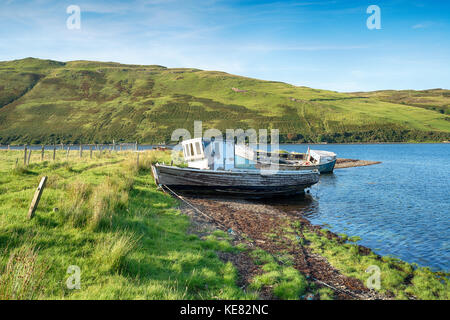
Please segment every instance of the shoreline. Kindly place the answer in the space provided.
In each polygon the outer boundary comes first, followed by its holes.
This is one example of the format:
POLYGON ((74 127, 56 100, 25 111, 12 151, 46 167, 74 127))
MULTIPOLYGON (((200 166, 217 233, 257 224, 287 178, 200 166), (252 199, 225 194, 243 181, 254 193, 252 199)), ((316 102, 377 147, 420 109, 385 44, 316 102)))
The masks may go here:
MULTIPOLYGON (((381 144, 379 145, 402 144, 409 144, 413 145, 420 144, 450 144, 450 141, 431 141, 427 142, 353 142, 331 143, 297 143, 289 142, 279 143, 279 145, 319 146, 334 145, 374 145, 381 144)), ((10 147, 16 148, 23 147, 23 146, 40 148, 43 145, 47 148, 53 148, 54 145, 59 150, 61 143, 57 144, 30 144, 18 143, 20 144, 9 144, 10 147)), ((172 148, 178 144, 166 144, 138 143, 138 147, 165 147, 172 148)), ((95 145, 112 146, 112 143, 108 143, 95 143, 95 145)), ((134 142, 121 142, 116 145, 122 144, 133 145, 136 143, 134 142)), ((0 150, 4 150, 8 148, 8 145, 0 144, 0 150)), ((62 144, 65 147, 69 145, 75 147, 81 144, 76 144, 69 143, 67 144, 62 144)), ((84 146, 88 146, 92 144, 82 144, 84 146)))
MULTIPOLYGON (((292 260, 292 266, 318 287, 322 288, 331 286, 335 289, 334 293, 335 299, 365 299, 372 300, 411 299, 424 298, 417 295, 409 288, 403 291, 399 291, 395 288, 384 288, 380 291, 367 288, 365 279, 369 276, 366 271, 367 266, 358 271, 362 277, 356 277, 340 268, 334 259, 340 259, 351 269, 358 269, 345 254, 340 257, 334 254, 321 253, 319 248, 333 245, 332 250, 336 252, 348 250, 357 261, 368 259, 372 260, 372 264, 379 265, 383 271, 388 276, 398 277, 398 273, 405 275, 404 286, 412 285, 412 279, 423 271, 428 272, 426 280, 441 281, 450 276, 449 271, 433 271, 427 267, 421 267, 390 256, 382 256, 376 253, 370 248, 357 244, 360 238, 334 233, 319 225, 314 225, 300 212, 293 206, 291 202, 274 204, 264 201, 258 201, 198 196, 194 195, 183 195, 183 199, 187 201, 202 213, 212 217, 212 221, 207 219, 189 206, 184 203, 180 203, 179 210, 190 217, 192 224, 190 231, 202 238, 218 229, 231 236, 233 245, 240 245, 244 244, 252 250, 263 250, 276 257, 291 256, 292 260)), ((244 288, 250 285, 250 278, 265 272, 257 265, 255 266, 250 254, 242 252, 237 255, 219 255, 223 261, 233 263, 238 271, 241 281, 240 286, 244 288)), ((261 299, 273 299, 268 287, 262 291, 261 299)))
POLYGON ((280 145, 306 145, 304 146, 313 145, 361 145, 382 144, 450 144, 450 141, 431 141, 427 142, 352 142, 332 143, 280 143, 280 145))
POLYGON ((355 167, 359 167, 373 165, 383 163, 380 161, 375 161, 365 160, 353 159, 341 158, 337 158, 336 164, 335 165, 335 169, 339 169, 355 167))
MULTIPOLYGON (((283 244, 278 243, 272 234, 277 234, 278 238, 283 232, 283 223, 278 222, 286 218, 293 218, 301 223, 302 228, 320 233, 321 227, 312 225, 306 218, 300 216, 288 217, 282 211, 267 204, 238 199, 207 198, 194 196, 182 196, 202 212, 213 217, 214 221, 209 221, 184 203, 179 206, 179 210, 190 217, 192 224, 190 232, 201 237, 216 230, 221 230, 231 235, 233 245, 245 244, 253 250, 263 250, 274 256, 279 256, 281 252, 287 251, 293 258, 293 267, 309 279, 316 279, 317 281, 309 280, 315 283, 321 288, 327 287, 324 283, 337 289, 334 293, 335 297, 340 300, 365 299, 371 300, 380 299, 386 300, 393 298, 376 292, 365 287, 363 283, 357 279, 345 276, 335 268, 323 257, 316 254, 301 244, 296 251, 290 246, 295 246, 294 242, 283 244)), ((232 262, 238 271, 241 281, 240 285, 245 288, 249 287, 254 276, 261 275, 263 271, 251 257, 251 254, 239 253, 240 256, 220 255, 221 259, 227 262, 232 262)), ((270 292, 270 288, 263 288, 261 299, 275 299, 270 292)))

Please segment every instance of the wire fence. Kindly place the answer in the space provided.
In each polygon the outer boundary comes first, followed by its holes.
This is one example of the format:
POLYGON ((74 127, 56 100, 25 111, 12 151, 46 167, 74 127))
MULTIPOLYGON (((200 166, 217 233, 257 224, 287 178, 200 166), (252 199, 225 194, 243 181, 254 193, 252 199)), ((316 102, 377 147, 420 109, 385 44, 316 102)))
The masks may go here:
POLYGON ((137 153, 149 150, 168 150, 168 146, 158 145, 140 145, 137 143, 89 144, 65 144, 43 145, 0 145, 0 150, 7 151, 22 151, 24 155, 16 159, 16 166, 23 163, 26 166, 33 162, 54 161, 68 160, 76 158, 81 159, 86 158, 91 159, 95 157, 98 158, 107 155, 133 152, 137 152, 137 153))

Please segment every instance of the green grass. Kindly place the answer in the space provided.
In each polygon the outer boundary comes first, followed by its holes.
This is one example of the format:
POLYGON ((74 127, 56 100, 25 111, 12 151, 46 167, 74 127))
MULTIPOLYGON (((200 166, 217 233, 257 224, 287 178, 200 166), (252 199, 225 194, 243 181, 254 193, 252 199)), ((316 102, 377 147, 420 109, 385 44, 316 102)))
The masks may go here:
POLYGON ((271 287, 274 296, 280 299, 289 300, 299 300, 308 288, 308 283, 305 277, 301 273, 291 266, 287 264, 280 265, 270 254, 260 249, 257 249, 251 252, 252 257, 255 259, 256 263, 262 265, 263 274, 255 276, 249 288, 260 290, 264 287, 271 287))
POLYGON ((170 154, 162 152, 148 152, 141 154, 141 164, 138 169, 135 164, 135 154, 127 152, 97 155, 91 160, 78 158, 74 151, 67 160, 64 152, 57 152, 57 161, 39 162, 40 154, 32 154, 31 163, 27 168, 15 169, 15 159, 21 157, 22 151, 0 151, 0 276, 0 299, 236 299, 257 298, 257 292, 245 292, 237 286, 237 273, 233 264, 222 262, 217 255, 217 251, 239 252, 219 231, 204 239, 188 233, 189 219, 174 208, 177 204, 173 198, 157 190, 147 166, 158 159, 168 161, 170 154), (38 182, 43 175, 48 175, 48 182, 33 220, 27 220, 27 210, 38 182), (81 268, 81 290, 69 290, 66 286, 67 270, 72 264, 81 268))
MULTIPOLYGON (((156 161, 170 162, 170 152, 154 151, 141 153, 139 166, 136 165, 136 155, 132 152, 95 153, 93 159, 79 158, 77 151, 72 151, 67 159, 65 151, 56 151, 56 161, 49 161, 50 151, 45 156, 45 161, 41 162, 39 153, 32 153, 29 166, 16 165, 16 159, 22 159, 23 152, 2 150, 0 154, 0 299, 239 299, 258 298, 261 290, 270 290, 274 297, 282 299, 302 299, 311 293, 322 299, 334 299, 332 290, 318 287, 294 268, 292 255, 286 252, 279 252, 276 258, 261 249, 251 249, 242 243, 234 246, 228 233, 218 230, 201 237, 188 232, 191 223, 188 217, 175 208, 178 203, 171 197, 157 190, 149 170, 150 165, 156 161), (237 254, 246 251, 261 271, 251 279, 247 290, 239 289, 237 270, 233 265, 218 258, 218 252, 237 254), (42 175, 48 175, 48 181, 33 220, 27 220, 28 207, 42 175), (81 270, 81 290, 69 290, 66 285, 68 266, 77 265, 81 270)), ((283 229, 283 237, 310 247, 314 252, 323 256, 345 275, 359 279, 365 283, 370 274, 364 271, 371 265, 377 265, 381 270, 381 292, 394 294, 397 299, 415 298, 422 299, 449 299, 449 275, 422 268, 388 257, 381 258, 373 253, 362 255, 355 244, 361 238, 342 235, 345 243, 326 238, 327 229, 317 234, 303 230, 304 238, 298 239, 296 231, 302 224, 287 221, 283 229)))
MULTIPOLYGON (((350 243, 341 243, 334 239, 332 240, 321 234, 306 231, 302 231, 309 245, 314 252, 323 256, 328 260, 328 262, 339 270, 345 275, 359 279, 364 283, 373 274, 365 272, 368 267, 374 265, 380 268, 381 292, 393 294, 398 299, 408 299, 412 297, 419 299, 432 300, 439 299, 446 300, 450 299, 450 275, 440 272, 432 272, 429 268, 419 267, 391 257, 380 257, 372 252, 366 255, 360 253, 357 246, 350 242, 356 242, 359 237, 349 239, 350 243)), ((343 239, 349 238, 346 235, 343 239)))
POLYGON ((396 97, 396 91, 388 94, 374 93, 347 94, 290 85, 285 83, 253 79, 220 72, 185 68, 167 68, 159 66, 144 66, 86 61, 74 61, 65 63, 30 58, 0 63, 0 144, 25 143, 99 143, 117 141, 148 143, 170 142, 171 134, 174 129, 185 128, 193 132, 193 120, 202 120, 204 129, 215 128, 224 131, 228 128, 280 129, 282 142, 436 141, 450 140, 450 125, 448 111, 449 90, 414 92, 420 102, 396 97), (232 87, 248 90, 246 92, 233 92, 232 87))
POLYGON ((390 102, 398 104, 403 104, 432 110, 442 114, 450 115, 450 94, 449 90, 441 89, 431 89, 429 90, 402 90, 398 91, 390 90, 383 90, 371 92, 361 92, 353 93, 353 95, 363 97, 370 97, 382 101, 390 102))

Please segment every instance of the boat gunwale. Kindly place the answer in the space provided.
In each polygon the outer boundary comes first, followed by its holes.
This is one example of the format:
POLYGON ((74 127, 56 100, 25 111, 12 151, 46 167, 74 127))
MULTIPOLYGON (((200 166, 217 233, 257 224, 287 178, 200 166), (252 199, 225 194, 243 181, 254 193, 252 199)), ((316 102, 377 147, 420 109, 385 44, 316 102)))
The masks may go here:
POLYGON ((277 170, 255 169, 244 169, 222 170, 200 169, 196 168, 186 167, 184 168, 175 166, 163 165, 158 163, 153 166, 164 168, 176 170, 188 171, 192 171, 201 173, 222 174, 240 174, 263 175, 287 175, 285 176, 292 175, 302 175, 315 174, 319 174, 319 171, 317 169, 299 170, 277 170), (267 173, 262 173, 265 171, 267 173))

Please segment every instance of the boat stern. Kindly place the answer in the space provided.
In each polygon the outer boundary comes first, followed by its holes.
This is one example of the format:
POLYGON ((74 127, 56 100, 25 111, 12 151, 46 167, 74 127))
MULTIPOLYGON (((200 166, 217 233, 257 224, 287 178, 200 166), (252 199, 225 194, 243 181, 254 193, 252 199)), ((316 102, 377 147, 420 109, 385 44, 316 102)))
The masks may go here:
POLYGON ((159 178, 158 170, 156 166, 158 165, 153 165, 151 166, 152 174, 153 176, 156 184, 159 185, 160 185, 159 178))
POLYGON ((319 172, 322 173, 332 173, 334 169, 336 163, 336 159, 332 161, 327 163, 321 164, 319 166, 319 172))

